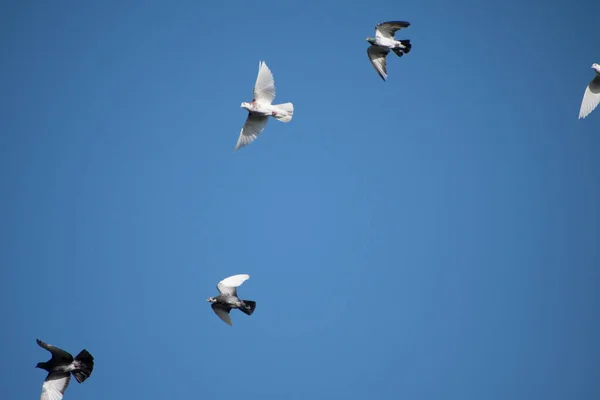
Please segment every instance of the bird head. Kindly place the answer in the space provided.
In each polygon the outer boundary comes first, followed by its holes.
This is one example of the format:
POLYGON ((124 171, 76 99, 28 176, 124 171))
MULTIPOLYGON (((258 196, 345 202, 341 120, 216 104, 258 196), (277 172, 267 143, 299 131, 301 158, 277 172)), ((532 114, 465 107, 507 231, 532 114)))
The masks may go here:
POLYGON ((599 74, 600 74, 600 64, 596 63, 595 62, 592 66, 593 69, 599 74))
POLYGON ((43 369, 48 370, 47 365, 47 363, 45 362, 38 362, 36 366, 35 367, 35 368, 39 368, 43 369))
POLYGON ((249 110, 251 108, 250 103, 246 102, 242 102, 241 104, 241 108, 243 108, 247 110, 249 110))
POLYGON ((216 299, 214 297, 210 297, 205 301, 212 303, 216 302, 216 299))
POLYGON ((368 42, 371 44, 375 44, 375 40, 376 42, 375 38, 369 37, 367 37, 366 40, 368 42))

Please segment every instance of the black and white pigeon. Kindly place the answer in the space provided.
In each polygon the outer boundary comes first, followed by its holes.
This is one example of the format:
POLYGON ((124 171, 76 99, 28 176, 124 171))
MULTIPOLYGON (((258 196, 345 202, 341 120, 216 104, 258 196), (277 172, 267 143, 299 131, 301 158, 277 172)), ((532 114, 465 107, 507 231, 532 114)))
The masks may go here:
POLYGON ((214 297, 209 297, 206 302, 210 302, 213 310, 219 318, 232 327, 230 312, 232 308, 236 308, 248 315, 252 315, 256 306, 256 302, 249 300, 240 300, 237 296, 237 288, 250 277, 246 274, 239 274, 224 279, 218 283, 217 288, 221 295, 214 297))
POLYGON ((600 64, 594 63, 592 66, 596 74, 596 75, 588 85, 585 90, 583 99, 580 107, 579 118, 580 119, 587 117, 598 105, 600 102, 600 64))
POLYGON ((94 365, 94 359, 90 353, 84 349, 74 358, 67 352, 59 348, 36 339, 39 346, 49 351, 52 355, 51 359, 46 362, 40 362, 35 366, 49 372, 43 384, 41 396, 40 400, 61 400, 70 381, 70 374, 72 374, 79 383, 84 382, 91 375, 94 365))
POLYGON ((390 50, 391 50, 399 57, 410 52, 412 46, 409 40, 396 40, 394 36, 396 31, 410 26, 410 23, 405 21, 391 21, 379 23, 375 26, 376 34, 374 38, 368 36, 366 39, 371 45, 367 50, 368 56, 373 66, 381 78, 385 81, 387 78, 387 56, 390 50))

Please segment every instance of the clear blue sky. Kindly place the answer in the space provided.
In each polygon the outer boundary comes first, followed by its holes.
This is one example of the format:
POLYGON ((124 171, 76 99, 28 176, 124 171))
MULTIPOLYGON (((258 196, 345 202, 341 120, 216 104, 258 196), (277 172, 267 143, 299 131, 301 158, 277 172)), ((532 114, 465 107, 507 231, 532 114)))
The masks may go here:
POLYGON ((84 347, 96 357, 95 371, 85 384, 71 383, 64 400, 173 399, 374 399, 596 399, 600 398, 600 110, 583 120, 576 119, 586 84, 595 76, 590 64, 600 61, 597 30, 600 2, 577 5, 571 1, 394 1, 203 2, 131 1, 12 2, 4 5, 0 23, 1 76, 0 161, 0 294, 3 398, 38 399, 45 373, 33 367, 50 355, 35 344, 36 337, 76 354, 84 347), (247 114, 239 104, 250 100, 260 60, 265 60, 275 75, 278 102, 293 101, 296 115, 288 125, 272 119, 256 142, 236 153, 232 152, 247 114), (413 51, 400 59, 390 56, 387 83, 379 79, 365 52, 376 22, 405 19, 413 24, 398 36, 412 40, 413 51), (240 272, 252 275, 238 293, 259 303, 253 316, 233 311, 233 328, 219 320, 206 302, 220 279, 240 272))

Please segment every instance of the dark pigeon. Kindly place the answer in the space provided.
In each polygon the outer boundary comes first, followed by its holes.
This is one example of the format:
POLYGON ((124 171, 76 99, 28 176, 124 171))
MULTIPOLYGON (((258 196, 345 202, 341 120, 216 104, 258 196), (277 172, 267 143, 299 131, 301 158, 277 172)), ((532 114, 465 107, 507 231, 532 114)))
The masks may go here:
POLYGON ((39 346, 49 351, 52 355, 51 359, 46 362, 40 362, 35 366, 49 372, 43 384, 41 398, 41 400, 61 400, 70 381, 71 373, 80 384, 91 376, 94 364, 94 359, 90 353, 84 349, 74 358, 67 352, 61 349, 36 339, 39 346))
POLYGON ((221 295, 214 297, 208 297, 207 302, 212 302, 211 306, 213 310, 219 318, 232 327, 230 312, 232 308, 236 308, 248 315, 252 315, 256 306, 256 302, 248 300, 240 300, 237 296, 237 292, 236 288, 240 286, 245 281, 250 278, 248 274, 240 274, 226 278, 217 284, 217 288, 221 295))

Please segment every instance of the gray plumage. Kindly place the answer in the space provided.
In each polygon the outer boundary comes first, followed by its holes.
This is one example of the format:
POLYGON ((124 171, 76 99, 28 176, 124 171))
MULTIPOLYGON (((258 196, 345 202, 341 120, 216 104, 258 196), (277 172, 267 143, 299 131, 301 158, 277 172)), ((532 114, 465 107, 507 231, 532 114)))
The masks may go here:
POLYGON ((52 356, 50 360, 46 362, 39 362, 35 367, 46 370, 48 374, 44 382, 42 389, 41 400, 61 400, 69 384, 71 373, 79 383, 84 382, 91 375, 94 364, 94 359, 90 353, 84 348, 74 359, 71 354, 59 348, 36 339, 38 345, 50 352, 52 356))
POLYGON ((376 33, 375 37, 367 37, 366 39, 371 45, 367 50, 368 57, 375 70, 384 81, 387 79, 387 56, 391 50, 399 57, 410 52, 412 46, 409 40, 396 40, 394 36, 396 31, 410 26, 410 23, 405 21, 391 21, 378 24, 375 27, 376 33))
POLYGON ((237 288, 245 281, 250 278, 248 274, 239 274, 224 279, 218 283, 217 288, 220 293, 217 297, 208 297, 207 302, 212 303, 211 306, 216 315, 222 320, 229 325, 232 326, 230 314, 231 309, 238 309, 248 315, 252 315, 256 306, 256 302, 249 300, 242 300, 237 297, 237 288))

